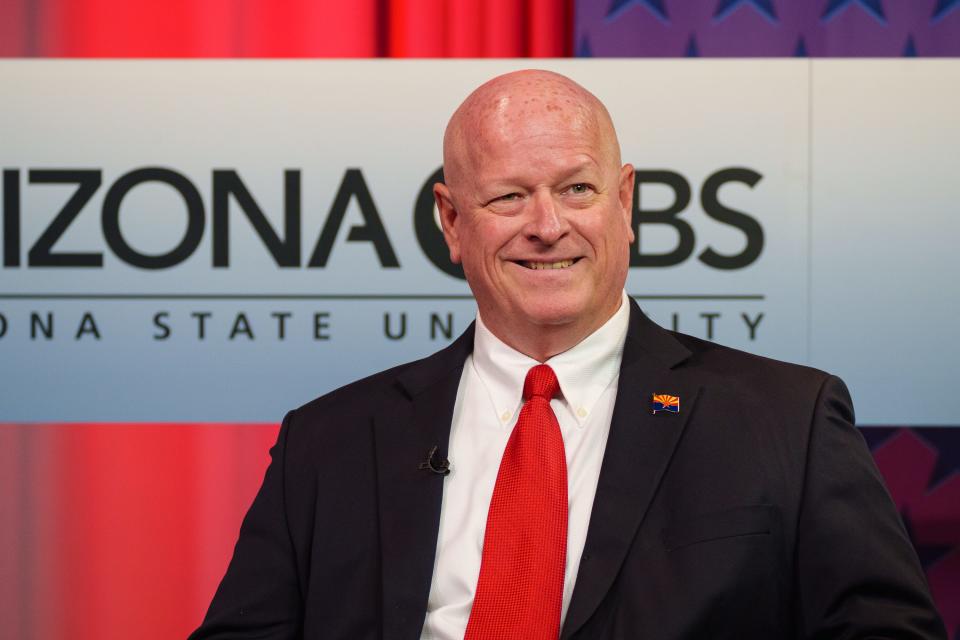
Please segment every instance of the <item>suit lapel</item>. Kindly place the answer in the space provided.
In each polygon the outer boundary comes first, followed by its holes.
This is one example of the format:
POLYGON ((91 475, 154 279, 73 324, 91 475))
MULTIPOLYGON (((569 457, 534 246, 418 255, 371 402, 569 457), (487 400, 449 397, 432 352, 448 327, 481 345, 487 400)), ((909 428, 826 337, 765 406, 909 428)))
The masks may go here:
POLYGON ((668 333, 646 318, 635 303, 631 302, 631 319, 622 362, 615 406, 577 581, 561 635, 562 640, 571 637, 591 616, 609 590, 655 494, 692 411, 700 387, 682 372, 673 368, 689 357, 690 352, 668 333), (680 414, 651 413, 651 396, 654 392, 680 396, 680 414))
POLYGON ((473 345, 473 325, 446 349, 407 368, 397 377, 396 401, 386 403, 384 410, 375 417, 374 428, 378 475, 381 555, 382 563, 382 605, 383 635, 385 639, 418 637, 423 624, 433 569, 441 508, 444 476, 419 468, 419 464, 427 459, 429 451, 436 445, 440 459, 446 458, 453 410, 463 364, 473 345))

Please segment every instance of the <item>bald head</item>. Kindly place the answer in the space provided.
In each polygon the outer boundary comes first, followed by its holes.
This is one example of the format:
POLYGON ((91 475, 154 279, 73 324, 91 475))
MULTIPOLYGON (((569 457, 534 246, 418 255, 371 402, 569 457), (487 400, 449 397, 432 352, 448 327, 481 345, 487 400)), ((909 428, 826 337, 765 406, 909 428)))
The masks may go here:
POLYGON ((631 222, 635 172, 629 164, 621 166, 619 145, 607 110, 595 96, 568 78, 552 72, 532 70, 498 76, 474 90, 452 116, 444 137, 444 182, 432 185, 439 219, 452 263, 461 264, 485 327, 507 345, 541 362, 572 347, 601 326, 620 308, 629 264, 629 245, 635 238, 631 222))
POLYGON ((444 135, 443 150, 445 182, 455 192, 465 176, 470 175, 483 161, 489 150, 511 142, 519 137, 548 136, 559 129, 581 137, 585 143, 592 144, 611 167, 618 168, 620 164, 620 148, 610 116, 603 104, 589 91, 565 76, 545 70, 523 70, 498 76, 480 86, 469 95, 451 117, 444 135))
POLYGON ((473 91, 452 116, 444 137, 444 182, 432 185, 439 218, 452 263, 460 264, 476 300, 483 326, 512 348, 542 362, 580 342, 610 318, 620 307, 629 264, 629 245, 636 238, 631 224, 634 183, 633 166, 620 164, 620 148, 607 110, 595 96, 568 78, 550 71, 519 71, 494 78, 473 91))

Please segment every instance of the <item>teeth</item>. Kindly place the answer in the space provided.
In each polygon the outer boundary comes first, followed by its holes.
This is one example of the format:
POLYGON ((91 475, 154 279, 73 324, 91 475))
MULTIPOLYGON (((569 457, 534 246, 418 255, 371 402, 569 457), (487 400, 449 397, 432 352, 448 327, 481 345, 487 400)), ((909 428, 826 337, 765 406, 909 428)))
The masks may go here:
POLYGON ((550 263, 548 262, 538 262, 528 261, 524 263, 526 267, 534 270, 555 269, 560 269, 572 266, 574 261, 569 259, 550 263))

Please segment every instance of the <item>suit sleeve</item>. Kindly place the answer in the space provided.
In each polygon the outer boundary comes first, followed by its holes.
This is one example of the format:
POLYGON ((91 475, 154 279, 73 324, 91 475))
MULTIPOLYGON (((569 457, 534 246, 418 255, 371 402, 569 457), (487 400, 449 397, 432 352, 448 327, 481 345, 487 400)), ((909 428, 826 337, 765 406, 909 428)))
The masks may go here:
POLYGON ((271 458, 263 483, 242 524, 232 559, 201 626, 189 636, 189 640, 215 640, 238 639, 278 640, 299 637, 301 632, 302 600, 293 546, 286 517, 284 467, 294 413, 290 412, 283 420, 276 443, 270 452, 271 458))
POLYGON ((798 523, 796 561, 798 581, 797 605, 804 632, 797 636, 812 639, 894 638, 898 639, 946 639, 945 627, 937 613, 916 554, 864 440, 855 426, 851 400, 843 381, 831 376, 822 385, 810 428, 802 504, 798 523))

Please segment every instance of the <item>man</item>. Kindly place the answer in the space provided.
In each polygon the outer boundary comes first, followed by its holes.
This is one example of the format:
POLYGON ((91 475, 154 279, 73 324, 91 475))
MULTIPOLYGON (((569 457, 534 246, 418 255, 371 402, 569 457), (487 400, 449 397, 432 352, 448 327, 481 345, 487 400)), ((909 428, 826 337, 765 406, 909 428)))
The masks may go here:
POLYGON ((445 182, 434 191, 452 261, 461 263, 480 310, 475 325, 444 351, 339 389, 287 414, 262 488, 244 522, 233 559, 196 638, 791 638, 946 638, 919 563, 854 423, 849 397, 841 381, 822 372, 753 356, 658 328, 623 294, 632 229, 633 168, 620 163, 619 145, 608 112, 592 94, 563 76, 543 71, 523 71, 495 78, 472 93, 452 117, 444 139, 445 182))

